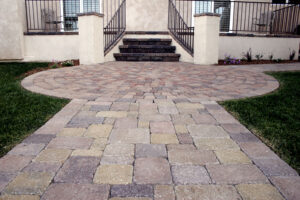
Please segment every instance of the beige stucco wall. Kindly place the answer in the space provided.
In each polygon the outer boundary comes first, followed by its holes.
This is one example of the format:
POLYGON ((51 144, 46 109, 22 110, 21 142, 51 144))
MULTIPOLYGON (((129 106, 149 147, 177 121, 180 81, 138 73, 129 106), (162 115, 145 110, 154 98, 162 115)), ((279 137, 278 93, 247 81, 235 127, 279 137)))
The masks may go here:
POLYGON ((104 49, 103 42, 104 44, 103 31, 103 15, 99 15, 89 14, 87 15, 83 15, 78 17, 79 21, 78 20, 79 34, 79 56, 81 64, 90 64, 103 63, 104 61, 104 49))
POLYGON ((195 16, 195 26, 194 47, 194 64, 209 65, 216 64, 218 63, 219 43, 219 34, 220 16, 217 15, 213 16, 202 15, 199 15, 195 16))
POLYGON ((168 29, 168 0, 126 0, 126 16, 127 28, 126 26, 127 31, 167 31, 168 29))
POLYGON ((71 59, 79 59, 79 35, 28 35, 24 36, 24 47, 25 45, 24 52, 24 61, 52 61, 54 60, 59 61, 71 59))
POLYGON ((289 59, 289 50, 295 50, 296 54, 295 59, 298 59, 298 53, 300 41, 300 38, 286 38, 264 37, 250 37, 228 36, 221 36, 219 43, 219 59, 224 59, 224 55, 226 54, 236 58, 242 58, 243 52, 248 51, 250 47, 252 49, 253 59, 255 59, 255 54, 262 54, 264 55, 263 59, 269 59, 269 55, 273 54, 274 59, 280 58, 281 59, 289 59))
POLYGON ((1 0, 0 3, 0 60, 4 60, 23 59, 24 53, 23 31, 24 17, 25 8, 24 7, 23 1, 17 0, 1 0))

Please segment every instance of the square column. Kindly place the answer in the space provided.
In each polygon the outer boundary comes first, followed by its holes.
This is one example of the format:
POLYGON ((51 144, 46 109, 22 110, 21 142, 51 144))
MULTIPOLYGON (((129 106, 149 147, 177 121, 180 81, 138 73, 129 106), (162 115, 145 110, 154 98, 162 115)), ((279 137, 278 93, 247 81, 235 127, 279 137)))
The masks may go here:
POLYGON ((104 42, 103 21, 104 15, 98 13, 92 12, 88 13, 83 13, 78 15, 79 38, 79 51, 80 63, 83 64, 87 65, 100 63, 104 63, 104 42))
POLYGON ((216 64, 218 63, 219 47, 219 38, 220 16, 219 14, 209 13, 204 13, 200 14, 196 14, 194 17, 195 24, 194 47, 194 62, 195 64, 206 65, 211 65, 216 64))

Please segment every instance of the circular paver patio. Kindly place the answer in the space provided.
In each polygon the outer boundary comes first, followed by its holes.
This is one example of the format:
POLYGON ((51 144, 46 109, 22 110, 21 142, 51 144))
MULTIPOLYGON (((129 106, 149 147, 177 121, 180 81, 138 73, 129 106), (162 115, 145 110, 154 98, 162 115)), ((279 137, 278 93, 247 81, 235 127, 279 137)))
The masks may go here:
POLYGON ((28 77, 21 84, 28 90, 48 95, 74 99, 75 98, 93 99, 99 97, 108 97, 121 98, 127 94, 134 94, 135 99, 141 97, 147 93, 153 93, 156 97, 169 95, 179 97, 194 98, 204 100, 222 100, 247 97, 260 95, 275 90, 279 84, 275 79, 261 72, 244 68, 225 66, 202 66, 185 63, 137 63, 112 62, 103 64, 57 69, 41 72, 28 77))

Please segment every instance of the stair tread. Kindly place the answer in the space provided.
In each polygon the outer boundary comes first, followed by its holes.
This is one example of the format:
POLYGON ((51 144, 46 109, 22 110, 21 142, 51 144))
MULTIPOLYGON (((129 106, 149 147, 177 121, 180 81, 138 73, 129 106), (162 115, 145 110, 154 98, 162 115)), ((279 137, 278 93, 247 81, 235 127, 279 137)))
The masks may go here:
POLYGON ((172 53, 114 53, 114 56, 134 56, 138 57, 145 56, 150 56, 155 57, 153 56, 162 57, 180 57, 180 54, 172 53))
POLYGON ((138 41, 147 42, 147 41, 154 42, 161 42, 159 41, 166 42, 170 42, 173 40, 165 38, 164 39, 158 38, 124 38, 123 41, 128 42, 140 42, 138 41))
POLYGON ((149 49, 153 49, 151 48, 156 49, 164 48, 167 49, 173 49, 177 48, 175 46, 163 45, 120 45, 119 48, 122 49, 120 48, 126 49, 131 48, 135 48, 144 49, 142 48, 149 49))

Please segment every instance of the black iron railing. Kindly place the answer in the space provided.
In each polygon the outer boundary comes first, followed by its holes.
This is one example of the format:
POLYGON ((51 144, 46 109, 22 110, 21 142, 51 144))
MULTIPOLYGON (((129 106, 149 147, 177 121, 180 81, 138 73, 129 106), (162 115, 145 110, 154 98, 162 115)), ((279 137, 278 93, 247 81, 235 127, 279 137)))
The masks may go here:
POLYGON ((77 14, 83 12, 95 12, 100 13, 100 0, 25 0, 26 15, 27 25, 27 32, 42 32, 46 33, 65 32, 74 32, 78 31, 78 19, 77 14))
POLYGON ((195 53, 194 52, 194 27, 189 27, 177 9, 175 4, 174 4, 173 0, 169 0, 169 7, 168 24, 168 28, 173 37, 191 54, 195 53))
MULTIPOLYGON (((272 1, 268 2, 241 1, 223 0, 170 0, 175 7, 187 26, 192 27, 194 26, 194 22, 193 18, 194 14, 207 13, 217 13, 221 15, 220 28, 220 32, 247 33, 279 34, 297 34, 297 30, 299 30, 300 18, 300 9, 299 4, 294 3, 297 1, 289 1, 292 3, 272 3, 272 1)), ((173 13, 173 8, 168 11, 173 13)))
POLYGON ((110 50, 117 42, 124 33, 126 28, 126 0, 122 0, 122 1, 114 14, 108 22, 104 29, 104 51, 106 52, 110 50))
POLYGON ((171 33, 180 44, 188 50, 188 52, 193 53, 194 29, 194 15, 204 13, 217 13, 221 15, 220 24, 220 32, 232 33, 259 34, 300 34, 300 5, 293 3, 296 1, 291 1, 291 4, 285 3, 272 3, 272 1, 268 2, 261 2, 222 0, 169 0, 169 29, 171 33))

